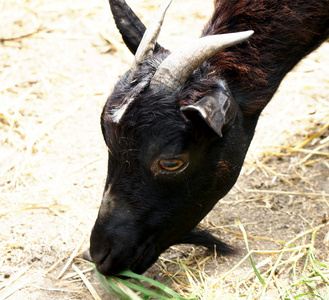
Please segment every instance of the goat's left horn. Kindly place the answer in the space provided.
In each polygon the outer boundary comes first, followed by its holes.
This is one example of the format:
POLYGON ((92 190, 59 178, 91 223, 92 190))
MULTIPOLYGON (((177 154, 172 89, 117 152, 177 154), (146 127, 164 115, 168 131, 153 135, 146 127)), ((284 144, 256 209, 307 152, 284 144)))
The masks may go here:
POLYGON ((172 1, 173 0, 166 0, 161 6, 155 19, 150 25, 145 32, 142 39, 140 44, 136 52, 135 57, 133 64, 131 68, 131 80, 133 80, 136 72, 139 70, 140 66, 148 57, 152 55, 156 44, 158 36, 160 32, 163 21, 167 10, 172 1))
POLYGON ((160 64, 150 83, 151 88, 159 85, 164 86, 169 90, 174 91, 180 86, 184 84, 194 71, 204 62, 225 48, 235 45, 244 41, 250 37, 254 32, 252 30, 240 32, 202 37, 188 46, 185 47, 172 53, 160 64))

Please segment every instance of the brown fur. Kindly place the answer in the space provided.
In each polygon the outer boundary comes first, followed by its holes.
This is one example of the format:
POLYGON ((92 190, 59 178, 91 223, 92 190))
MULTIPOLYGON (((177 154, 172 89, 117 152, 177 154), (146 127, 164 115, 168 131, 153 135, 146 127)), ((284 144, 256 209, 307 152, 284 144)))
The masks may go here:
POLYGON ((211 68, 215 75, 224 77, 232 90, 245 98, 243 103, 239 103, 248 115, 261 111, 271 98, 286 74, 306 55, 312 51, 328 38, 329 32, 329 0, 223 0, 215 2, 215 9, 212 17, 204 29, 203 36, 253 29, 255 33, 248 42, 230 48, 216 55, 209 61, 211 68))

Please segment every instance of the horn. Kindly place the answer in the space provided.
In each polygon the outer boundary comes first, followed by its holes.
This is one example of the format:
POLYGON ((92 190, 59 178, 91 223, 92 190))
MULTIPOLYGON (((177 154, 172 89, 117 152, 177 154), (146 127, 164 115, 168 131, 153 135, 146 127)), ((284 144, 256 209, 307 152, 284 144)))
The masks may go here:
POLYGON ((184 47, 172 53, 160 64, 150 83, 150 88, 154 88, 160 85, 171 91, 175 90, 180 86, 184 84, 193 72, 195 70, 204 62, 219 52, 226 48, 242 42, 249 38, 254 32, 252 30, 241 32, 217 35, 207 36, 201 38, 187 46, 184 47))
POLYGON ((145 32, 138 48, 136 52, 135 58, 133 64, 131 68, 130 79, 133 80, 136 73, 139 69, 141 64, 150 56, 152 55, 154 50, 161 27, 167 10, 172 1, 173 0, 166 0, 161 6, 156 16, 154 21, 150 25, 145 32))

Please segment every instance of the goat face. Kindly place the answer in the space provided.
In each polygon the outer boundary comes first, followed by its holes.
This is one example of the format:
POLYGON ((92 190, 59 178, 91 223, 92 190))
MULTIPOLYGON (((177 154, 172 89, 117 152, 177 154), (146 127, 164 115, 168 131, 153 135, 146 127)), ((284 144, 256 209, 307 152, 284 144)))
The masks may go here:
MULTIPOLYGON (((225 129, 221 137, 206 123, 199 113, 188 111, 182 112, 181 107, 188 107, 185 102, 189 95, 197 94, 193 86, 213 87, 198 102, 204 99, 219 98, 226 92, 221 81, 209 80, 208 84, 195 83, 171 93, 166 90, 146 88, 136 96, 122 113, 122 99, 127 98, 125 93, 132 94, 140 90, 139 86, 131 87, 126 75, 117 85, 105 106, 102 115, 102 127, 105 140, 109 150, 108 173, 104 194, 98 217, 92 232, 90 254, 99 271, 104 274, 113 274, 129 268, 135 272, 142 273, 156 260, 161 253, 171 245, 179 243, 211 209, 218 200, 226 194, 235 182, 241 167, 248 143, 242 135, 241 116, 235 105, 234 122, 225 129), (119 121, 118 115, 122 115, 119 121)), ((151 70, 144 70, 145 75, 153 72, 151 70)))
MULTIPOLYGON (((156 260, 161 253, 171 245, 182 242, 199 244, 213 247, 213 242, 227 252, 230 248, 206 233, 194 229, 198 222, 207 214, 217 201, 227 193, 236 180, 251 138, 244 133, 241 113, 224 81, 208 76, 209 70, 201 68, 202 63, 222 49, 246 40, 253 32, 244 32, 204 38, 185 50, 170 54, 158 45, 155 47, 158 33, 165 11, 171 0, 167 0, 160 12, 158 22, 145 32, 142 41, 128 44, 133 45, 139 44, 131 70, 119 80, 105 106, 102 115, 102 128, 104 137, 109 150, 108 175, 99 214, 91 235, 90 256, 102 274, 114 274, 128 268, 135 272, 142 273, 156 260), (154 46, 158 51, 153 53, 154 46)), ((122 22, 121 13, 123 8, 131 14, 124 1, 110 1, 112 11, 116 11, 118 24, 122 22)), ((119 31, 126 32, 130 36, 133 26, 119 31)), ((143 30, 138 22, 140 29, 137 34, 143 30)), ((125 20, 137 19, 133 17, 125 20)))
POLYGON ((117 25, 127 46, 135 55, 135 60, 130 71, 119 81, 104 108, 102 116, 102 127, 105 140, 109 149, 108 174, 102 202, 91 237, 90 254, 99 271, 104 274, 115 274, 127 268, 139 273, 145 271, 167 247, 177 243, 193 243, 210 247, 214 244, 226 253, 230 249, 206 233, 195 228, 198 222, 206 215, 219 199, 227 193, 236 181, 253 134, 259 114, 273 95, 284 76, 303 56, 311 51, 328 37, 328 5, 324 1, 303 2, 289 1, 289 5, 278 6, 277 12, 287 12, 273 19, 274 8, 267 19, 263 16, 270 1, 234 1, 217 1, 214 14, 206 29, 207 36, 169 55, 156 41, 165 12, 171 0, 166 0, 159 13, 157 21, 145 31, 145 27, 123 0, 110 0, 111 9, 117 25), (256 29, 257 35, 250 43, 235 47, 233 52, 218 56, 223 49, 245 41, 253 32, 236 32, 247 25, 251 20, 255 20, 250 27, 256 29), (294 33, 283 19, 291 17, 296 29, 294 33), (225 77, 234 93, 234 99, 221 75, 225 77), (225 8, 227 17, 219 16, 225 8), (279 68, 272 64, 279 58, 279 68), (248 11, 242 16, 243 4, 248 11), (298 32, 303 33, 297 35, 299 39, 291 39, 298 32), (234 22, 242 17, 241 25, 234 22), (252 56, 251 64, 245 63, 252 56), (237 33, 219 34, 228 31, 237 33), (264 27, 264 20, 270 20, 264 27), (266 44, 267 40, 276 42, 266 44), (284 63, 282 57, 288 57, 284 63), (305 15, 303 11, 311 11, 305 15), (282 24, 282 32, 278 30, 282 24))

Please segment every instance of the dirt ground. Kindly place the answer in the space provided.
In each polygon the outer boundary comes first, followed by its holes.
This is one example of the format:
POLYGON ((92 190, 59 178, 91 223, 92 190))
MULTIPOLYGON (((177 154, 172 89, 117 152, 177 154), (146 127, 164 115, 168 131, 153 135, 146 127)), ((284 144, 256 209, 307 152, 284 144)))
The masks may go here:
MULTIPOLYGON (((129 67, 133 58, 122 42, 111 17, 107 1, 103 0, 44 1, 40 0, 8 0, 0 2, 0 205, 0 299, 94 299, 75 270, 80 269, 97 290, 102 299, 110 299, 87 264, 81 260, 81 253, 88 248, 90 231, 96 218, 106 174, 107 154, 99 124, 99 117, 106 98, 117 80, 129 67)), ((325 43, 291 72, 272 101, 264 111, 239 180, 227 197, 220 201, 203 223, 210 231, 241 250, 241 254, 230 258, 215 257, 203 249, 190 246, 177 246, 168 250, 146 275, 159 279, 176 266, 165 259, 175 259, 192 253, 196 262, 202 260, 203 271, 215 280, 237 263, 247 252, 237 218, 241 221, 248 237, 249 249, 282 249, 282 241, 289 241, 299 234, 327 222, 329 215, 329 43, 325 43)), ((175 0, 168 12, 159 42, 168 48, 173 49, 198 36, 212 10, 212 0, 175 0)), ((325 225, 319 231, 315 240, 317 260, 329 263, 329 226, 325 225)), ((136 1, 128 1, 147 25, 158 6, 152 0, 136 1)), ((250 263, 246 262, 234 272, 234 277, 251 271, 250 263)), ((306 235, 295 243, 302 245, 310 242, 310 236, 306 235)), ((254 255, 256 262, 264 260, 264 255, 254 255)), ((265 299, 276 299, 275 291, 273 295, 265 299)), ((229 284, 225 293, 232 293, 229 284)))

